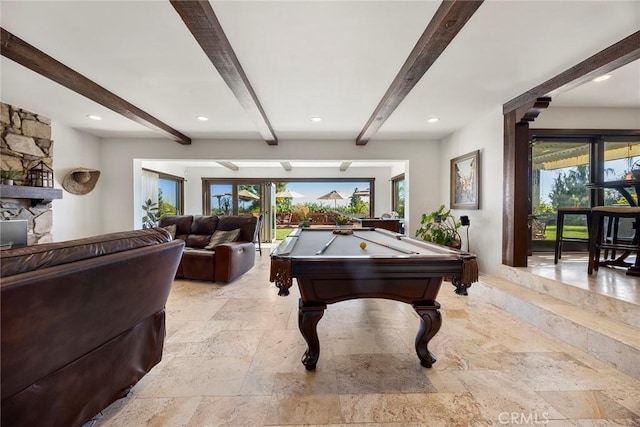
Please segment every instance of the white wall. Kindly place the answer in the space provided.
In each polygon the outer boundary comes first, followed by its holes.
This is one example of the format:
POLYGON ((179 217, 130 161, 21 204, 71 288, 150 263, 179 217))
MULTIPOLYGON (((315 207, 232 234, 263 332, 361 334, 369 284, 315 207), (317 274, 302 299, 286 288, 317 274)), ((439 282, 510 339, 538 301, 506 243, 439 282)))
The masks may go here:
POLYGON ((640 109, 634 108, 621 108, 555 107, 551 105, 548 109, 543 111, 540 115, 529 127, 538 129, 545 128, 557 129, 559 128, 570 129, 640 129, 640 109))
MULTIPOLYGON (((337 160, 341 161, 366 160, 386 160, 407 161, 407 191, 410 199, 407 204, 407 215, 408 234, 413 236, 422 212, 435 209, 442 202, 437 188, 441 178, 439 146, 438 141, 371 141, 365 146, 356 146, 353 141, 282 141, 276 146, 269 146, 263 141, 218 141, 196 140, 189 147, 164 139, 145 140, 135 139, 104 139, 101 144, 102 163, 111 167, 103 169, 102 197, 104 206, 118 204, 118 209, 110 210, 103 220, 103 232, 140 228, 141 209, 140 182, 141 159, 158 160, 176 159, 195 160, 207 159, 232 161, 245 160, 276 160, 280 161, 311 160, 337 160)), ((188 191, 192 193, 192 185, 199 180, 187 173, 188 191)), ((192 210, 199 202, 194 202, 192 194, 187 202, 192 210)))
MULTIPOLYGON (((101 176, 92 192, 85 195, 75 195, 63 190, 63 199, 53 200, 53 225, 52 232, 54 241, 61 241, 91 236, 102 233, 103 227, 103 210, 117 207, 117 203, 102 205, 102 185, 105 176, 101 176)), ((70 170, 81 167, 103 170, 100 160, 100 139, 87 133, 70 128, 54 121, 52 125, 54 179, 56 188, 62 188, 61 184, 65 176, 70 170)))
POLYGON ((161 161, 147 161, 143 160, 141 163, 142 168, 175 176, 185 178, 185 170, 186 168, 182 165, 177 164, 173 162, 161 161))
MULTIPOLYGON (((450 160, 454 158, 476 150, 480 150, 480 205, 478 210, 463 210, 457 209, 452 211, 457 219, 462 215, 469 215, 470 223, 469 232, 470 252, 477 254, 480 271, 490 274, 495 273, 502 262, 502 217, 503 195, 503 118, 501 106, 462 129, 441 141, 440 163, 443 167, 439 183, 440 197, 448 207, 450 196, 450 160)), ((463 248, 466 248, 466 230, 464 226, 461 233, 463 240, 463 248)))

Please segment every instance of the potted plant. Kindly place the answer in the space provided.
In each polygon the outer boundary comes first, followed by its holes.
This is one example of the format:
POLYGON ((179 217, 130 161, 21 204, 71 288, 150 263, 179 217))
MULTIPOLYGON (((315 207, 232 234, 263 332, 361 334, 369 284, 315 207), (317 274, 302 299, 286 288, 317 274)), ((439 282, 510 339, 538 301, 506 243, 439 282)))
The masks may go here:
POLYGON ((461 248, 461 238, 459 234, 458 229, 461 225, 460 221, 456 221, 450 210, 445 208, 445 205, 441 205, 437 210, 427 214, 422 214, 421 222, 421 226, 416 232, 416 236, 430 242, 459 249, 461 248))
POLYGON ((142 218, 142 223, 143 229, 152 228, 157 226, 159 218, 158 217, 158 208, 157 203, 153 202, 150 198, 141 206, 145 214, 142 218))
POLYGON ((4 169, 0 169, 0 178, 2 182, 2 184, 9 185, 13 185, 14 183, 14 179, 17 173, 17 171, 10 169, 6 170, 4 169))
POLYGON ((298 227, 303 228, 310 227, 310 211, 309 207, 301 205, 297 205, 294 212, 298 220, 298 227))
POLYGON ((336 225, 341 226, 350 225, 352 222, 352 218, 348 216, 339 214, 341 215, 337 215, 336 220, 335 218, 336 224, 336 225))

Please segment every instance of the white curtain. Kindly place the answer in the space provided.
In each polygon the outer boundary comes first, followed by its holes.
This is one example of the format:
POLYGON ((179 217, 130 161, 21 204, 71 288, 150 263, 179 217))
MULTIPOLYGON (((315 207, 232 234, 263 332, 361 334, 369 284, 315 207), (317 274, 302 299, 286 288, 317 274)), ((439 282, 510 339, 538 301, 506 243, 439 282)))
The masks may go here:
POLYGON ((154 203, 158 203, 158 186, 159 174, 145 170, 142 170, 142 197, 143 205, 147 200, 151 199, 154 203))

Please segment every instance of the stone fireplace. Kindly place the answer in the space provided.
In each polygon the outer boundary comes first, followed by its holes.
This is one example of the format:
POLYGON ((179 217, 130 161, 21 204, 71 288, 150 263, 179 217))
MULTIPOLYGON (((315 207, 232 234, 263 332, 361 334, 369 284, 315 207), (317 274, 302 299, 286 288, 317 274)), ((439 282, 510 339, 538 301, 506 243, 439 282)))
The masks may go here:
POLYGON ((4 170, 13 170, 17 172, 14 181, 14 186, 0 185, 0 220, 28 219, 28 245, 52 242, 52 209, 51 200, 62 196, 61 190, 57 189, 30 187, 27 181, 27 172, 41 161, 48 166, 52 168, 53 160, 53 142, 51 138, 51 120, 38 114, 0 102, 1 111, 0 120, 0 167, 4 170))

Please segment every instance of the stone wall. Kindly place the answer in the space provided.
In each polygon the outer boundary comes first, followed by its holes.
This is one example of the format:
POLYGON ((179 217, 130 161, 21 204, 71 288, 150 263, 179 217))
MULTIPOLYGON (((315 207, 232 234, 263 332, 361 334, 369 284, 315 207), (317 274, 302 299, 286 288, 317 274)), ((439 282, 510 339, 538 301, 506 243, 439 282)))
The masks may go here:
MULTIPOLYGON (((5 170, 11 169, 17 171, 14 181, 16 185, 29 185, 26 181, 27 171, 42 161, 48 166, 53 168, 53 142, 51 138, 51 120, 43 116, 0 102, 0 167, 5 170)), ((51 231, 52 227, 52 209, 51 204, 39 204, 32 207, 30 199, 16 199, 0 198, 0 220, 17 219, 29 219, 28 238, 28 244, 44 243, 52 241, 51 231)))

